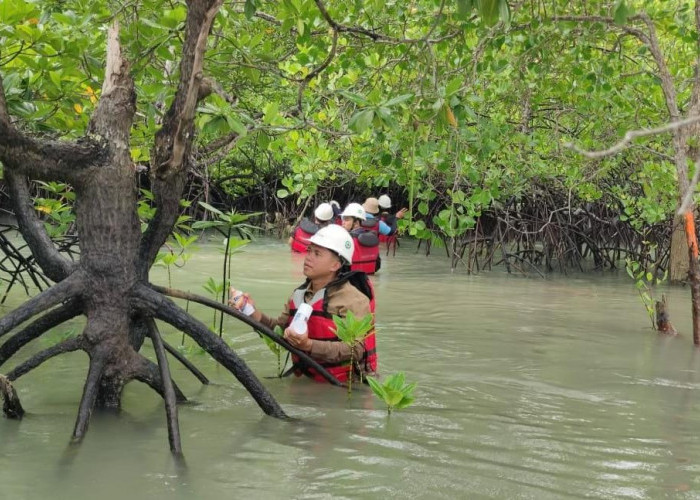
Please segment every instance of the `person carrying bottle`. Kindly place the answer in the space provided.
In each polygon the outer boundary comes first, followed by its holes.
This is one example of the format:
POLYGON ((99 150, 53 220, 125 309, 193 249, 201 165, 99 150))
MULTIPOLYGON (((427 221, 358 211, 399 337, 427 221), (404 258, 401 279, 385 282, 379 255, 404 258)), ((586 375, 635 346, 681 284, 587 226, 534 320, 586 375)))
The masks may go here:
MULTIPOLYGON (((376 343, 374 330, 361 342, 355 346, 352 355, 354 366, 350 366, 351 348, 336 337, 333 316, 345 317, 350 310, 357 319, 374 313, 374 293, 371 283, 365 274, 351 271, 349 266, 354 248, 352 237, 345 229, 336 225, 330 225, 321 229, 311 237, 304 261, 303 272, 308 279, 294 291, 280 316, 275 319, 266 315, 256 308, 248 315, 271 329, 278 325, 284 328, 284 337, 293 346, 307 353, 340 381, 345 383, 351 374, 364 374, 377 371, 376 343), (304 303, 311 305, 311 313, 306 326, 308 331, 302 335, 289 326, 297 310, 304 303)), ((302 366, 293 355, 293 371, 298 376, 304 374, 321 382, 325 381, 313 368, 302 366)), ((246 305, 254 305, 253 300, 245 293, 245 300, 234 299, 233 294, 228 304, 243 311, 246 305)))
POLYGON ((328 203, 320 203, 314 212, 314 218, 313 222, 305 217, 294 230, 291 237, 289 239, 289 243, 293 252, 305 253, 308 245, 309 239, 321 228, 326 226, 331 223, 334 215, 333 207, 328 203))

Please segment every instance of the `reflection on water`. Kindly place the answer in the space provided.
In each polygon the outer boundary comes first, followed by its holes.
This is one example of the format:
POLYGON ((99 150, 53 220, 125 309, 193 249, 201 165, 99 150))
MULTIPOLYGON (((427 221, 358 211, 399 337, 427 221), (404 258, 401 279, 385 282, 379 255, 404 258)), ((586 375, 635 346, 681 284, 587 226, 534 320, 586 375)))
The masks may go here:
MULTIPOLYGON (((367 389, 358 388, 349 401, 344 391, 297 378, 263 380, 296 422, 281 422, 264 416, 232 376, 194 349, 191 358, 214 382, 204 388, 179 365, 171 364, 174 377, 193 402, 180 408, 180 424, 188 468, 181 470, 169 456, 163 404, 143 385, 128 386, 121 415, 95 414, 84 444, 77 448, 67 448, 86 371, 86 355, 77 353, 54 359, 16 383, 28 416, 23 422, 0 421, 0 479, 2 498, 116 498, 221 499, 235 493, 256 498, 364 498, 387 497, 430 498, 697 498, 700 494, 700 354, 691 348, 688 291, 683 289, 669 290, 673 323, 685 334, 680 338, 660 338, 653 333, 633 286, 625 276, 553 276, 545 280, 508 275, 500 270, 473 276, 451 272, 444 256, 421 256, 405 243, 394 258, 385 258, 381 273, 376 277, 378 342, 381 373, 406 372, 408 380, 418 382, 415 405, 390 417, 367 389)), ((302 281, 300 259, 277 241, 257 242, 234 258, 234 285, 251 293, 262 310, 275 315, 294 286, 302 281)), ((227 320, 225 337, 261 377, 275 375, 276 359, 247 326, 227 320)), ((203 294, 202 283, 221 271, 220 249, 205 244, 183 270, 174 270, 172 286, 203 294)), ((189 310, 208 323, 213 313, 192 304, 189 310)), ((23 358, 49 344, 41 339, 21 353, 23 358)), ((165 285, 166 273, 156 269, 152 279, 165 285)), ((180 335, 170 330, 169 341, 179 345, 180 335)), ((12 297, 15 305, 24 299, 18 293, 12 297)))

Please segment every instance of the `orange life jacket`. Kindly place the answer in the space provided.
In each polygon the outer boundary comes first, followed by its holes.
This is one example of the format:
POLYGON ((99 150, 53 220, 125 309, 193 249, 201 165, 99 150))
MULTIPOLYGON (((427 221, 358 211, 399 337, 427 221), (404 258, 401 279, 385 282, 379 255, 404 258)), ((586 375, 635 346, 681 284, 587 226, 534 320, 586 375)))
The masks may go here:
MULTIPOLYGON (((328 313, 328 304, 327 289, 340 286, 347 281, 354 286, 370 299, 370 308, 373 328, 363 341, 365 350, 362 359, 354 360, 356 372, 359 366, 365 372, 376 372, 377 368, 376 336, 374 329, 375 298, 373 286, 366 274, 351 271, 333 282, 313 296, 309 304, 312 308, 312 313, 307 323, 308 335, 312 340, 333 341, 341 341, 335 334, 335 324, 332 319, 332 315, 328 313)), ((324 368, 341 382, 346 382, 353 368, 350 364, 350 359, 336 363, 320 363, 324 368)), ((304 302, 305 291, 308 285, 308 280, 294 291, 289 301, 290 314, 288 324, 289 325, 299 305, 304 302)), ((292 355, 294 373, 298 376, 304 374, 319 382, 327 382, 314 368, 301 365, 296 355, 292 355)))

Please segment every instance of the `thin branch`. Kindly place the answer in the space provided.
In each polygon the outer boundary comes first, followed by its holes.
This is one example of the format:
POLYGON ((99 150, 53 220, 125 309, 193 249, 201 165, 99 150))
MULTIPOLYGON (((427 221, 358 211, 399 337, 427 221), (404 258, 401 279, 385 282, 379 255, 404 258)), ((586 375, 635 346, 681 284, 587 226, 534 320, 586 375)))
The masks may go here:
MULTIPOLYGON (((434 39, 429 38, 435 28, 432 28, 426 36, 418 39, 404 38, 397 38, 388 36, 378 32, 361 27, 344 25, 337 22, 331 17, 322 0, 314 0, 314 1, 322 16, 330 26, 339 32, 343 32, 352 34, 365 36, 376 42, 399 44, 418 44, 423 43, 434 44, 459 36, 460 32, 456 32, 434 39)), ((444 1, 439 10, 438 16, 441 14, 444 3, 444 1)))
POLYGON ((15 368, 6 375, 11 382, 26 374, 46 361, 58 355, 82 349, 84 347, 83 336, 76 336, 68 339, 42 351, 36 354, 15 368))
POLYGON ((172 453, 178 455, 182 455, 182 448, 179 428, 177 406, 175 394, 172 382, 166 354, 161 337, 154 320, 150 317, 145 320, 147 325, 150 337, 152 341, 158 362, 163 383, 165 396, 165 404, 170 448, 172 453))
POLYGON ((337 51, 338 31, 333 28, 333 34, 331 50, 329 52, 325 60, 317 67, 308 74, 302 81, 299 87, 297 99, 297 105, 298 111, 303 117, 302 106, 302 101, 303 93, 309 82, 324 70, 331 62, 335 56, 337 51))
POLYGON ((696 115, 661 126, 649 129, 644 129, 628 131, 625 135, 622 140, 607 149, 598 151, 589 151, 581 148, 572 143, 566 143, 564 146, 571 149, 588 158, 597 159, 613 155, 623 150, 629 145, 631 141, 637 138, 664 133, 688 126, 695 123, 700 122, 700 115, 696 115))

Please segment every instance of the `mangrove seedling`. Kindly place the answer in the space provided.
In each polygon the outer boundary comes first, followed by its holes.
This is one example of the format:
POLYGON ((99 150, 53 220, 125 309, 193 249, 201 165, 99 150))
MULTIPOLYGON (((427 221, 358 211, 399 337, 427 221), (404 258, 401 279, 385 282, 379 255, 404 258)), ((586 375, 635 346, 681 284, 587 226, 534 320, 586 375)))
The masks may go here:
POLYGON ((665 271, 662 277, 658 277, 653 273, 645 269, 642 264, 634 260, 628 258, 626 261, 626 270, 628 275, 635 281, 635 285, 648 316, 651 323, 652 329, 656 329, 655 316, 655 300, 653 294, 653 288, 667 280, 668 270, 665 271))
MULTIPOLYGON (((220 294, 221 303, 226 305, 227 297, 227 292, 231 283, 231 256, 239 251, 252 240, 254 231, 261 228, 248 223, 249 219, 261 215, 261 212, 245 214, 239 213, 234 210, 225 213, 204 202, 199 202, 200 206, 213 215, 214 219, 207 221, 197 221, 192 225, 192 229, 213 229, 224 236, 224 259, 222 275, 223 285, 220 294), (234 236, 234 232, 239 236, 234 236)), ((223 323, 223 313, 219 322, 219 336, 222 337, 223 323)))
MULTIPOLYGON (((282 349, 280 345, 276 343, 265 335, 260 335, 260 336, 270 350, 276 355, 277 361, 277 376, 281 378, 283 373, 283 368, 281 363, 282 349)), ((282 328, 277 324, 274 329, 274 332, 281 337, 283 334, 282 328)))
POLYGON ((401 409, 406 407, 413 403, 414 399, 412 394, 416 386, 415 383, 405 385, 405 376, 403 372, 399 372, 390 376, 382 383, 372 377, 366 377, 367 381, 370 387, 377 397, 383 401, 387 406, 387 413, 390 415, 393 409, 401 409))
POLYGON ((336 327, 335 334, 341 341, 350 346, 351 355, 350 360, 350 374, 348 378, 348 395, 352 394, 351 393, 353 368, 355 363, 354 356, 354 352, 355 346, 363 340, 370 333, 374 326, 372 315, 368 314, 360 319, 356 318, 350 310, 344 319, 339 316, 332 316, 336 327))

